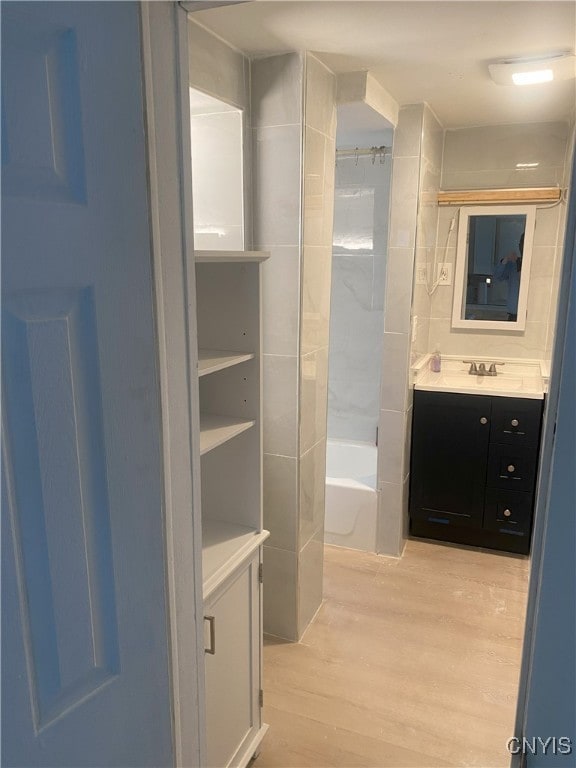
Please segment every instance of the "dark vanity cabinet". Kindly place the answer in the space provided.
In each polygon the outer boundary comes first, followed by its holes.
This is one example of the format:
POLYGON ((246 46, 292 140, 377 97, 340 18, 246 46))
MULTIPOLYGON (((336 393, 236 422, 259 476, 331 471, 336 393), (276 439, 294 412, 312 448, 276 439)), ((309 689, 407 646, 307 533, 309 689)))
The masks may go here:
POLYGON ((436 392, 416 390, 414 394, 410 492, 410 530, 412 535, 527 554, 529 553, 542 414, 543 400, 436 392))

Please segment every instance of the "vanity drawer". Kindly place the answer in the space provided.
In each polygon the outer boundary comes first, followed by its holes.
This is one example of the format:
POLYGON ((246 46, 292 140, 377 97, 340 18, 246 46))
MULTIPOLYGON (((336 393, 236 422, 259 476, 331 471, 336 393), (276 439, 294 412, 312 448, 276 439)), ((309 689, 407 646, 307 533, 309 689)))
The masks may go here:
POLYGON ((514 446, 491 444, 489 449, 487 479, 487 486, 493 488, 499 488, 507 490, 532 492, 535 485, 537 461, 537 446, 518 445, 514 446))
POLYGON ((483 525, 484 529, 509 535, 530 536, 532 514, 533 494, 528 492, 509 491, 497 489, 487 489, 485 502, 484 521, 483 525))
POLYGON ((514 445, 537 445, 539 441, 542 415, 542 400, 535 400, 519 398, 506 398, 494 397, 492 403, 492 411, 490 441, 494 443, 514 445))

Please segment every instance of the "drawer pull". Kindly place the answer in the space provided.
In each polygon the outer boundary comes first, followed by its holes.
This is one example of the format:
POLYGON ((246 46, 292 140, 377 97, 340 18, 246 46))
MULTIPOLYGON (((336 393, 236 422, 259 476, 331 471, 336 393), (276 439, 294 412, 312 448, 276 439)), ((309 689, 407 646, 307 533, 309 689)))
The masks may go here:
POLYGON ((488 419, 486 417, 482 417, 480 418, 480 422, 482 425, 486 425, 488 423, 488 419))
POLYGON ((512 513, 510 509, 505 509, 503 512, 504 516, 506 517, 510 517, 512 513))
POLYGON ((509 473, 513 473, 515 470, 516 469, 514 465, 513 464, 509 464, 511 465, 508 465, 507 470, 509 473))
POLYGON ((518 427, 519 425, 519 420, 514 418, 514 419, 511 420, 511 425, 514 427, 518 427))
POLYGON ((205 616, 204 619, 209 622, 210 639, 210 643, 209 647, 205 649, 205 653, 215 655, 216 650, 215 639, 215 616, 205 616))

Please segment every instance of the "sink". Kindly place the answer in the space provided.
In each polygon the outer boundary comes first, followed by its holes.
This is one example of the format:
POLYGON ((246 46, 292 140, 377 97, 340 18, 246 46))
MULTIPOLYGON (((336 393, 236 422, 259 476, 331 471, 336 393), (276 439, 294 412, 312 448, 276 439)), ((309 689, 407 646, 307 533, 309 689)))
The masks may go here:
POLYGON ((522 397, 534 399, 543 399, 544 389, 539 365, 536 363, 508 362, 504 373, 500 367, 497 376, 480 376, 468 374, 468 367, 457 360, 443 360, 441 373, 435 373, 424 367, 416 373, 414 384, 416 389, 461 393, 466 394, 480 394, 508 397, 522 397))

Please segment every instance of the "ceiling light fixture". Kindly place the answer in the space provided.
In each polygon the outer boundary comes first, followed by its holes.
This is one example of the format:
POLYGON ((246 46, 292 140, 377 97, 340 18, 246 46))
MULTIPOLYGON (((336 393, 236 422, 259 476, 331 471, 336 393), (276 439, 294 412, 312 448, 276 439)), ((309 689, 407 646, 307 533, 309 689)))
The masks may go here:
POLYGON ((512 74, 512 80, 515 85, 527 85, 548 82, 552 81, 554 78, 554 74, 552 69, 544 69, 542 70, 538 70, 531 72, 517 72, 512 74))
POLYGON ((489 72, 494 82, 500 85, 517 85, 521 86, 546 83, 553 81, 570 79, 576 77, 576 55, 569 53, 557 53, 546 57, 508 60, 496 62, 489 65, 489 72))

